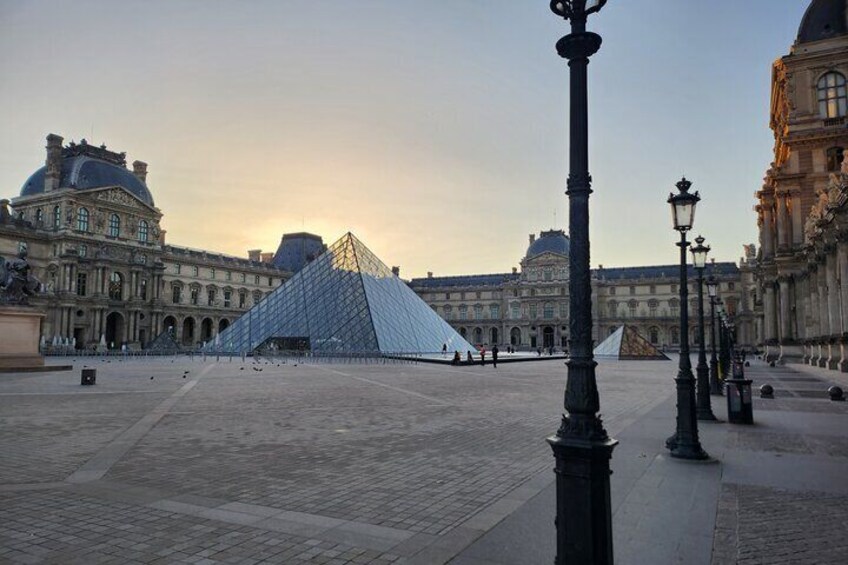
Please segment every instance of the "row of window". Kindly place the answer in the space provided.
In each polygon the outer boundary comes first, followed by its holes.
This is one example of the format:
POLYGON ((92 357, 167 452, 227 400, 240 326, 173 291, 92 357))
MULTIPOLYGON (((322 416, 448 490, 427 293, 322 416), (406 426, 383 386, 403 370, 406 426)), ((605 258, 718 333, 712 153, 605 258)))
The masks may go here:
MULTIPOLYGON (((190 274, 195 277, 199 277, 200 273, 199 267, 195 265, 190 265, 190 274)), ((212 267, 209 270, 209 278, 214 280, 217 276, 217 272, 216 268, 212 267)), ((177 263, 173 267, 174 274, 182 274, 182 265, 177 263)), ((225 271, 225 281, 232 281, 232 271, 225 271)), ((274 286, 275 279, 269 276, 267 279, 267 283, 270 288, 274 286)), ((239 273, 241 282, 244 283, 247 281, 247 277, 246 273, 239 273)), ((261 278, 258 274, 254 276, 254 284, 260 285, 261 278)))
MULTIPOLYGON (((196 287, 190 287, 188 294, 188 303, 192 305, 200 305, 201 288, 196 287)), ((172 286, 172 303, 179 304, 183 302, 183 290, 182 286, 176 284, 172 286)), ((214 288, 206 288, 206 306, 216 306, 217 294, 218 290, 214 288)), ((233 292, 227 289, 222 292, 223 300, 223 307, 228 308, 233 306, 233 292)), ((237 293, 237 307, 242 309, 247 307, 247 292, 242 290, 237 293)), ((260 302, 263 296, 260 291, 253 291, 253 303, 256 304, 260 302)))
MULTIPOLYGON (((643 289, 645 287, 628 286, 629 295, 636 295, 639 287, 643 289)), ((648 294, 657 294, 657 285, 649 285, 648 290, 648 294)), ((670 293, 674 294, 678 292, 678 284, 670 284, 670 293)), ((613 286, 609 286, 609 295, 617 295, 617 287, 613 286)), ((731 291, 735 290, 735 282, 727 282, 727 290, 731 291)), ((691 293, 697 293, 697 283, 693 283, 691 289, 691 293)))
MULTIPOLYGON (((567 295, 567 287, 553 288, 539 289, 539 294, 556 294, 567 295)), ((456 293, 446 292, 443 299, 447 300, 456 299, 465 300, 470 293, 462 292, 456 293)), ((524 295, 534 297, 537 295, 537 289, 531 287, 524 295)), ((519 289, 512 289, 509 293, 511 297, 519 297, 519 289)), ((473 293, 476 299, 483 299, 482 292, 478 291, 473 293)), ((429 298, 433 300, 437 300, 439 299, 437 294, 432 294, 429 298)), ((499 298, 493 291, 492 296, 494 298, 499 298)))
MULTIPOLYGON (((474 305, 471 310, 465 305, 461 305, 455 309, 450 305, 447 305, 442 308, 444 320, 465 320, 472 319, 476 320, 491 319, 500 319, 500 305, 496 304, 492 304, 488 306, 488 318, 484 314, 484 305, 474 305), (469 318, 469 313, 473 314, 473 318, 469 318)), ((540 310, 542 318, 547 319, 554 319, 556 316, 556 305, 553 303, 544 303, 540 309, 538 304, 528 304, 525 312, 528 317, 532 319, 539 319, 540 310)), ((522 310, 520 304, 511 304, 508 312, 511 319, 522 319, 522 310)), ((568 303, 559 303, 559 318, 568 318, 568 303)), ((439 306, 433 306, 434 310, 439 314, 439 306)))
MULTIPOLYGON (((90 230, 90 213, 86 207, 80 207, 77 211, 77 218, 76 227, 77 231, 88 233, 90 230)), ((119 215, 115 214, 110 214, 107 235, 110 237, 117 238, 121 236, 121 220, 119 215)), ((136 229, 135 237, 138 242, 144 243, 148 243, 150 231, 149 224, 146 220, 140 220, 136 229)), ((60 210, 58 205, 54 209, 54 225, 58 228, 60 221, 60 210)), ((36 222, 41 221, 42 212, 40 208, 36 210, 36 222)))
MULTIPOLYGON (((124 294, 124 279, 123 275, 117 272, 112 272, 109 277, 108 284, 108 295, 111 300, 123 300, 124 294)), ((88 273, 84 272, 78 272, 76 280, 76 295, 83 297, 88 296, 88 273)), ((146 300, 148 295, 148 279, 139 279, 138 299, 146 300)))

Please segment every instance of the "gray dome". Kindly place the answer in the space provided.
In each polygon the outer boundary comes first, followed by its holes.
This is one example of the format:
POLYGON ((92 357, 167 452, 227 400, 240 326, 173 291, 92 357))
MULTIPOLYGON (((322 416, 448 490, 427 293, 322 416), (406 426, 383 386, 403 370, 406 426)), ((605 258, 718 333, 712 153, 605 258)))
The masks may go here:
POLYGON ((308 233, 302 232, 298 233, 284 234, 272 262, 273 266, 295 273, 299 271, 327 249, 320 236, 308 233))
MULTIPOLYGON (((145 183, 124 166, 124 155, 81 144, 64 148, 62 152, 61 175, 58 188, 71 188, 82 190, 112 186, 122 187, 150 206, 154 206, 153 198, 145 183)), ((34 172, 21 187, 20 197, 26 197, 44 193, 46 166, 34 172)))
POLYGON ((843 35, 848 35, 848 24, 846 10, 847 0, 813 0, 805 13, 798 31, 797 41, 799 44, 822 40, 843 35))
POLYGON ((570 240, 565 234, 563 230, 542 231, 539 238, 532 242, 528 248, 526 255, 526 259, 530 259, 543 253, 550 252, 568 256, 570 249, 570 240))

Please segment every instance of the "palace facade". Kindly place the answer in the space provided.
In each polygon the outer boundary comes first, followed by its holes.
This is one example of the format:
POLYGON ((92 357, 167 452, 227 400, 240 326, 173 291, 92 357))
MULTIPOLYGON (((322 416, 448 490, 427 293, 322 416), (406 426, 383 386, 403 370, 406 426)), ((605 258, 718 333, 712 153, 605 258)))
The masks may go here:
POLYGON ((813 0, 805 14, 790 53, 773 63, 770 125, 775 139, 773 162, 767 172, 763 186, 756 194, 761 253, 756 275, 762 307, 757 313, 760 320, 762 340, 767 344, 769 358, 784 361, 801 361, 848 372, 848 234, 848 171, 842 157, 848 141, 848 5, 845 0, 813 0))
POLYGON ((161 224, 163 216, 147 186, 147 164, 136 160, 128 170, 125 155, 83 141, 64 145, 60 135, 48 135, 46 164, 30 176, 15 199, 0 202, 0 256, 10 258, 26 247, 36 277, 44 283, 47 292, 34 298, 31 302, 48 313, 42 328, 42 338, 47 344, 72 342, 76 348, 141 348, 169 328, 179 344, 190 348, 214 339, 219 332, 289 278, 292 272, 325 248, 320 238, 311 234, 287 234, 276 254, 251 250, 248 259, 168 244, 161 224))
MULTIPOLYGON (((520 349, 567 348, 569 315, 569 239, 561 229, 530 234, 527 253, 510 273, 441 277, 429 276, 410 280, 410 286, 465 338, 475 345, 510 345, 520 349)), ((600 267, 592 271, 593 299, 593 338, 599 342, 623 324, 634 325, 641 335, 658 347, 670 350, 680 348, 679 265, 660 266, 619 268, 600 267)), ((738 321, 740 345, 750 347, 755 344, 753 303, 745 289, 751 287, 753 278, 746 287, 743 271, 733 263, 716 263, 706 271, 714 274, 720 281, 719 295, 729 313, 738 321)), ((694 270, 690 268, 690 340, 697 338, 697 287, 694 270)), ((709 317, 709 302, 704 296, 705 315, 709 317)), ((704 336, 709 344, 710 331, 704 336)))

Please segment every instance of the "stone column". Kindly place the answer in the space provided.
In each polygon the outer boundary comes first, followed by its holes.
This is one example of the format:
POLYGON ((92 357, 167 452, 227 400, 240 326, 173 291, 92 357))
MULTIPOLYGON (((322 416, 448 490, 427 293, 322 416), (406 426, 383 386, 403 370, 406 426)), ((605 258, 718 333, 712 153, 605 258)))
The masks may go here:
POLYGON ((778 281, 779 287, 779 304, 780 308, 779 313, 780 341, 783 343, 793 338, 791 327, 791 312, 789 280, 782 276, 778 281))
POLYGON ((763 222, 762 231, 762 243, 763 259, 773 257, 775 251, 774 244, 774 230, 773 207, 773 199, 767 196, 763 198, 762 207, 763 222))
POLYGON ((776 203, 776 218, 777 244, 778 250, 784 250, 788 248, 790 243, 790 228, 786 202, 788 196, 784 193, 780 193, 775 195, 776 203))
POLYGON ((803 244, 804 233, 803 228, 803 224, 804 220, 802 214, 802 209, 800 195, 796 190, 790 197, 792 222, 792 244, 795 246, 803 244))
POLYGON ((820 262, 817 269, 818 275, 819 319, 819 333, 822 345, 822 354, 818 361, 818 367, 826 367, 827 361, 829 357, 829 351, 826 342, 831 333, 830 327, 829 310, 829 297, 827 285, 827 268, 826 263, 820 262))
POLYGON ((776 298, 775 291, 773 285, 767 282, 765 290, 764 301, 765 333, 764 337, 766 341, 777 339, 776 298))

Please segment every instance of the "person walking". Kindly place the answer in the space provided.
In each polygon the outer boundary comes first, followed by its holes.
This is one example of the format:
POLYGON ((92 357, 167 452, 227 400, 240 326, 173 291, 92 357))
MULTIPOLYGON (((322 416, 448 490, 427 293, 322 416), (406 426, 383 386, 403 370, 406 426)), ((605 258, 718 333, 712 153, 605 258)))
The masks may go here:
POLYGON ((485 347, 482 347, 480 351, 481 359, 481 366, 484 366, 485 364, 485 358, 486 352, 485 347))
POLYGON ((499 349, 496 344, 491 351, 492 355, 492 363, 494 368, 497 368, 497 364, 499 349))

